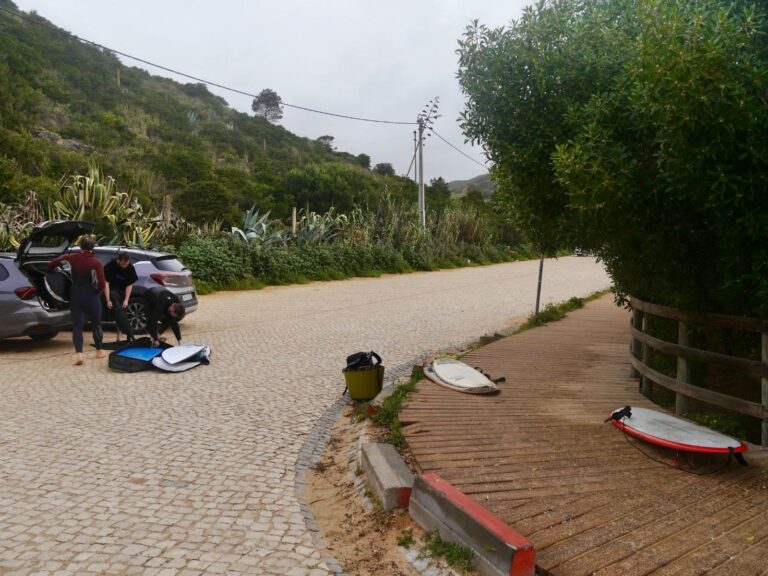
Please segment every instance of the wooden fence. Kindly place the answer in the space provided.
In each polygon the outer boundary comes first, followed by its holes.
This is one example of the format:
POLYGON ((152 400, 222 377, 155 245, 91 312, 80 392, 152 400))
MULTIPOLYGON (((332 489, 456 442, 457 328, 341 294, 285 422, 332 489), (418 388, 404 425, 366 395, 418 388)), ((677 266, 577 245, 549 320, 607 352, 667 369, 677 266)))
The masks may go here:
POLYGON ((650 397, 654 385, 659 385, 676 393, 675 412, 684 415, 688 410, 688 399, 692 398, 712 405, 760 419, 762 423, 762 445, 768 445, 768 321, 750 318, 711 314, 692 315, 669 307, 655 305, 632 297, 630 301, 632 312, 631 328, 632 338, 630 359, 634 377, 640 377, 642 393, 650 397), (761 362, 721 353, 702 350, 689 345, 689 325, 761 333, 761 362), (761 403, 754 402, 697 386, 691 382, 691 361, 733 369, 739 376, 761 379, 761 403), (649 315, 678 321, 677 343, 662 340, 647 333, 649 315), (675 379, 653 369, 650 364, 652 350, 677 357, 677 372, 675 379))

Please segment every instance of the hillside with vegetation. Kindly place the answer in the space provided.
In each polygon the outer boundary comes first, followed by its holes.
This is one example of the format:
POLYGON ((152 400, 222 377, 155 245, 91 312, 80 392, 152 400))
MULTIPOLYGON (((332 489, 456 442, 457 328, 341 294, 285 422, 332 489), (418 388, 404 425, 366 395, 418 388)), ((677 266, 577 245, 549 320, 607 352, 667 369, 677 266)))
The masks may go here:
POLYGON ((278 93, 266 88, 254 100, 254 116, 234 110, 202 84, 184 84, 126 65, 107 50, 75 37, 34 13, 20 12, 11 0, 0 0, 0 187, 0 248, 12 249, 36 222, 48 219, 93 220, 99 242, 154 247, 176 251, 195 274, 199 288, 241 287, 496 262, 530 254, 530 248, 510 223, 509 215, 476 195, 454 200, 443 178, 434 179, 427 187, 428 209, 425 226, 420 225, 416 206, 417 186, 411 179, 396 176, 391 164, 370 165, 370 157, 333 150, 333 137, 302 138, 275 124, 280 117, 278 93))
MULTIPOLYGON (((125 190, 136 191, 141 201, 159 207, 170 198, 185 216, 197 221, 214 214, 229 223, 239 220, 243 211, 254 205, 285 218, 293 205, 305 206, 308 199, 292 185, 308 166, 330 164, 328 178, 351 182, 356 191, 341 190, 343 204, 361 200, 359 196, 382 185, 378 174, 370 170, 370 157, 334 151, 326 139, 311 140, 296 135, 266 119, 235 111, 202 84, 182 84, 123 64, 114 54, 82 42, 34 13, 19 12, 11 0, 0 0, 0 141, 0 203, 21 202, 27 190, 34 190, 43 202, 55 196, 63 175, 83 172, 89 162, 98 165, 125 190), (205 204, 199 198, 202 194, 216 201, 205 204)), ((311 209, 327 207, 334 199, 318 198, 321 205, 311 209)), ((390 190, 400 191, 403 186, 390 186, 390 190)))

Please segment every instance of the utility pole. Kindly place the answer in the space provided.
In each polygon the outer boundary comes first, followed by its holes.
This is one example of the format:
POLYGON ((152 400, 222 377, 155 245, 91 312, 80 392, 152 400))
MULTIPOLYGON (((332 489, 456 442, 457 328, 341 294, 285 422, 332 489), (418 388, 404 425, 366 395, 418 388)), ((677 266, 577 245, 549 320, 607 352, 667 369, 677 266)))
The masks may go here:
POLYGON ((424 121, 420 115, 417 119, 418 125, 418 157, 417 166, 418 188, 418 204, 419 220, 422 227, 426 227, 425 202, 424 190, 423 171, 423 141, 424 121))
POLYGON ((418 130, 417 145, 417 167, 418 189, 418 202, 419 220, 422 227, 426 227, 426 214, 423 163, 424 130, 427 129, 427 136, 431 136, 430 130, 435 119, 439 117, 437 111, 439 104, 439 97, 435 97, 434 101, 430 101, 417 117, 418 130))

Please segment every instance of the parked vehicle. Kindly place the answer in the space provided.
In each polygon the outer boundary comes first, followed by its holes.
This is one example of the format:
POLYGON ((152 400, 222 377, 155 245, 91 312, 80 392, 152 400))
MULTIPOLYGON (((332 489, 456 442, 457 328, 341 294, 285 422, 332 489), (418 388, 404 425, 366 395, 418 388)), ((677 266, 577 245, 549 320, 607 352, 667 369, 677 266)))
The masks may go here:
POLYGON ((105 264, 117 257, 117 251, 122 251, 128 254, 136 270, 138 280, 133 286, 131 297, 126 311, 131 326, 136 333, 146 330, 146 315, 144 309, 143 295, 146 290, 159 285, 163 286, 176 295, 184 306, 187 314, 193 312, 198 308, 197 295, 193 280, 191 271, 182 264, 174 254, 121 246, 97 246, 94 250, 94 254, 105 264))
POLYGON ((40 300, 36 289, 29 280, 17 267, 15 261, 17 256, 13 253, 0 253, 0 338, 27 336, 35 340, 47 340, 55 337, 58 332, 72 325, 68 310, 50 310, 43 306, 40 300))
POLYGON ((71 326, 71 319, 68 307, 50 297, 46 290, 44 280, 45 269, 49 261, 64 253, 76 238, 93 230, 93 224, 82 222, 47 222, 35 227, 28 237, 23 240, 16 254, 12 253, 0 253, 0 338, 27 336, 36 340, 46 340, 55 337, 58 332, 71 326))
MULTIPOLYGON (((0 338, 27 336, 36 339, 51 339, 60 331, 72 325, 68 305, 48 291, 45 281, 45 270, 51 260, 69 251, 78 251, 70 245, 81 235, 91 233, 95 227, 92 223, 77 221, 52 221, 39 224, 21 244, 17 253, 0 253, 0 338)), ((116 257, 118 250, 123 250, 129 255, 137 272, 138 280, 134 285, 127 312, 128 317, 135 332, 142 332, 147 327, 142 294, 151 287, 161 285, 177 295, 188 313, 195 311, 198 305, 197 295, 191 273, 174 254, 128 247, 97 246, 93 252, 105 264, 116 257)))

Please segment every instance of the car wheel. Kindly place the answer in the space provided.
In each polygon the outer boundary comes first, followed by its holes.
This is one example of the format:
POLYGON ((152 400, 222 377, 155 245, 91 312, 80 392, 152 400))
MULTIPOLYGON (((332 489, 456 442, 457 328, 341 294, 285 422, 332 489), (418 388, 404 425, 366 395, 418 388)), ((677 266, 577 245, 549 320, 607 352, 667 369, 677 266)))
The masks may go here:
POLYGON ((59 331, 54 331, 52 332, 48 332, 36 334, 30 334, 29 337, 34 341, 46 341, 50 340, 54 338, 58 335, 59 331))
POLYGON ((125 312, 129 323, 134 333, 140 333, 146 331, 147 322, 144 304, 144 299, 141 297, 131 297, 125 312))

